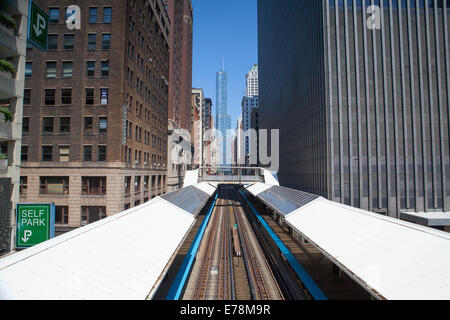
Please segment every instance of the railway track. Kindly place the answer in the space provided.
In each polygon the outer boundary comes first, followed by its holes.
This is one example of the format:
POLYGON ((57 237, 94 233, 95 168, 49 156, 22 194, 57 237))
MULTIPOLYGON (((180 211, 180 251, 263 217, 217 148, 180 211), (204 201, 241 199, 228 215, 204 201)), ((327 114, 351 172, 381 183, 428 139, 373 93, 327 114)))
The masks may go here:
POLYGON ((184 299, 191 300, 229 300, 242 299, 265 300, 282 300, 284 297, 268 262, 264 251, 260 244, 242 207, 235 187, 222 187, 219 192, 219 198, 212 214, 211 219, 201 245, 197 254, 197 258, 192 270, 184 295, 184 299))
POLYGON ((240 241, 246 265, 250 288, 253 300, 283 300, 284 298, 273 273, 266 258, 266 256, 247 218, 238 198, 237 192, 234 188, 231 195, 232 199, 232 206, 238 226, 240 241))

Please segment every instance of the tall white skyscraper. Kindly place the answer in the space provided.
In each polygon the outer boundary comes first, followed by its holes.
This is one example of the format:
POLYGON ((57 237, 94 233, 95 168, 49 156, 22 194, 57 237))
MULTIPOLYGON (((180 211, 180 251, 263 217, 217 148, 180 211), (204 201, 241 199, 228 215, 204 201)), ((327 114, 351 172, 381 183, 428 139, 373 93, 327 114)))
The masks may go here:
POLYGON ((254 97, 259 95, 259 91, 258 72, 258 66, 256 63, 247 74, 246 77, 246 97, 254 97))
POLYGON ((243 97, 242 104, 242 113, 243 129, 246 133, 244 141, 244 152, 246 159, 246 164, 248 164, 248 156, 251 151, 253 143, 257 144, 257 141, 252 141, 252 137, 249 133, 248 130, 252 128, 251 125, 252 121, 251 117, 253 109, 258 108, 259 104, 259 93, 258 70, 258 65, 254 64, 251 69, 246 76, 246 96, 243 97))

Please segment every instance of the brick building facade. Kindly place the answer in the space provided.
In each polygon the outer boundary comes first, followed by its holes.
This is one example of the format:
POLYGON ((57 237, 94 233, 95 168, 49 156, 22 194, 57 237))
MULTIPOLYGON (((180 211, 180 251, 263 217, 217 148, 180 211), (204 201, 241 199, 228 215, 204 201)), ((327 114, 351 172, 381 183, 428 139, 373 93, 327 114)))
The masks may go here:
POLYGON ((56 219, 57 231, 63 231, 83 225, 143 203, 166 191, 169 57, 169 34, 170 24, 165 7, 161 0, 137 1, 108 0, 104 1, 76 1, 81 10, 81 29, 72 30, 66 26, 66 8, 73 3, 63 0, 38 0, 39 6, 50 14, 49 51, 43 52, 29 47, 27 53, 23 131, 21 184, 21 202, 54 202, 56 206, 56 219))
MULTIPOLYGON (((168 128, 168 158, 169 162, 168 169, 168 191, 173 191, 182 187, 186 170, 188 164, 182 163, 178 157, 190 157, 186 154, 180 155, 176 152, 172 152, 181 141, 186 140, 188 137, 186 133, 191 131, 191 98, 192 76, 192 57, 193 35, 193 10, 191 0, 165 0, 171 25, 169 38, 170 42, 170 64, 169 71, 170 75, 169 86, 169 108, 168 115, 169 119, 168 128), (178 159, 172 159, 172 153, 173 157, 178 159)), ((185 145, 188 154, 191 150, 190 146, 185 145)))

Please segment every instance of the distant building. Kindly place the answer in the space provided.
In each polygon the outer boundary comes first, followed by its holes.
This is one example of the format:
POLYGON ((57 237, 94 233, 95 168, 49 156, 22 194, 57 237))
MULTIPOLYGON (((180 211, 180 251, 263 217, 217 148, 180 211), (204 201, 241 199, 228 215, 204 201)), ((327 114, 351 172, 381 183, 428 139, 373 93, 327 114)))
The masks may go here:
POLYGON ((236 140, 234 164, 237 166, 241 167, 245 165, 244 141, 245 133, 243 123, 243 119, 242 115, 240 115, 237 120, 236 129, 236 140))
POLYGON ((211 146, 207 134, 209 132, 212 130, 213 121, 212 108, 212 100, 209 98, 205 98, 205 100, 202 115, 203 120, 202 127, 203 146, 202 151, 203 149, 202 161, 203 165, 207 165, 208 161, 206 160, 209 158, 208 154, 210 154, 210 150, 211 146))
MULTIPOLYGON (((256 155, 257 162, 255 165, 259 166, 259 152, 260 148, 259 139, 259 108, 252 108, 251 111, 250 117, 251 121, 250 124, 250 128, 254 130, 257 134, 256 139, 256 141, 250 141, 250 145, 251 147, 251 143, 256 143, 256 148, 255 148, 258 152, 257 157, 256 155)), ((249 158, 246 158, 246 161, 249 162, 249 158)))
POLYGON ((193 158, 193 165, 200 167, 203 165, 203 149, 204 143, 203 132, 203 112, 205 108, 205 98, 204 93, 202 89, 192 89, 192 122, 191 137, 194 149, 193 158))
POLYGON ((255 64, 246 76, 246 97, 254 97, 259 95, 259 85, 258 70, 258 66, 259 65, 255 64))
POLYGON ((282 185, 323 196, 334 201, 399 218, 404 211, 429 213, 450 212, 450 169, 449 116, 450 96, 449 69, 450 57, 449 36, 450 12, 449 1, 371 1, 379 6, 380 24, 370 24, 372 14, 367 14, 368 1, 258 0, 258 19, 260 79, 260 128, 280 130, 280 168, 278 176, 282 185))
POLYGON ((146 202, 153 198, 166 192, 167 162, 167 141, 169 70, 169 34, 170 24, 164 3, 160 0, 131 1, 113 0, 102 1, 98 6, 92 1, 85 0, 75 1, 81 9, 82 26, 80 30, 70 30, 65 25, 67 0, 36 0, 37 4, 50 15, 49 34, 49 49, 45 52, 29 48, 27 52, 25 78, 21 187, 20 201, 31 203, 54 202, 56 206, 56 227, 57 233, 73 229, 146 202))
POLYGON ((206 152, 207 150, 206 156, 205 165, 213 168, 218 167, 220 163, 219 154, 219 150, 220 146, 216 137, 216 130, 215 126, 214 117, 212 117, 211 120, 211 129, 209 133, 211 133, 206 138, 208 142, 206 152))
MULTIPOLYGON (((242 102, 242 117, 243 129, 246 134, 244 141, 244 149, 245 157, 248 159, 250 153, 252 149, 252 144, 257 145, 257 141, 252 140, 252 136, 248 130, 257 128, 252 127, 252 121, 255 122, 255 120, 251 116, 256 114, 252 111, 259 109, 259 99, 258 95, 253 97, 243 97, 242 102)), ((249 163, 246 161, 247 166, 249 163)), ((256 134, 256 139, 258 137, 256 134)), ((253 149, 258 150, 259 149, 253 149)))
MULTIPOLYGON (((7 114, 0 112, 0 152, 1 156, 0 161, 0 253, 9 251, 11 246, 11 239, 15 234, 12 228, 15 224, 14 208, 19 201, 19 194, 27 191, 27 184, 20 178, 21 172, 21 151, 27 152, 27 146, 21 146, 22 127, 27 128, 30 124, 30 118, 23 120, 24 83, 26 68, 26 44, 29 0, 17 0, 15 1, 2 1, 0 8, 3 15, 8 16, 13 23, 9 25, 0 22, 0 58, 10 63, 14 70, 6 71, 0 71, 0 106, 7 114), (11 121, 5 122, 9 115, 13 115, 11 121)), ((31 98, 27 93, 26 102, 31 98)))
POLYGON ((166 0, 169 19, 171 23, 169 35, 170 43, 170 73, 169 84, 168 133, 168 174, 167 189, 169 193, 182 187, 186 170, 189 166, 181 160, 185 158, 188 159, 191 149, 185 143, 191 130, 191 100, 192 78, 192 56, 193 34, 193 10, 191 0, 166 0), (185 154, 179 154, 175 148, 182 148, 185 154))
POLYGON ((217 72, 216 77, 216 122, 217 130, 221 133, 222 137, 222 143, 219 139, 219 143, 221 143, 221 164, 229 163, 230 157, 230 146, 227 147, 226 140, 227 130, 231 129, 231 119, 227 112, 227 73, 222 69, 221 71, 217 72))
MULTIPOLYGON (((253 132, 249 129, 256 129, 255 125, 252 128, 252 123, 256 123, 252 116, 258 114, 253 110, 257 110, 259 107, 259 86, 258 65, 255 64, 247 74, 246 77, 246 96, 243 97, 241 105, 242 107, 242 115, 243 129, 245 133, 244 142, 244 149, 245 165, 248 166, 250 165, 250 152, 256 152, 255 158, 258 159, 259 146, 258 142, 259 134, 257 130, 253 131, 257 135, 251 133, 253 132)), ((252 163, 252 165, 257 165, 256 163, 252 163)))

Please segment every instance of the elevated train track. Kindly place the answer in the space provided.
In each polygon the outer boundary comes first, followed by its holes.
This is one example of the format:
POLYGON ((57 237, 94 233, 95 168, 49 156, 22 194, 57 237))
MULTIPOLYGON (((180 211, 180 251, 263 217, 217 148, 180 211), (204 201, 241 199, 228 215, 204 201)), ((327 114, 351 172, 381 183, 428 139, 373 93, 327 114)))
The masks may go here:
POLYGON ((219 190, 219 196, 215 207, 212 213, 210 222, 204 236, 197 255, 196 261, 185 289, 183 299, 188 300, 237 300, 242 299, 265 300, 282 300, 292 298, 282 280, 279 270, 275 270, 279 261, 273 261, 273 256, 265 245, 261 245, 261 235, 257 235, 247 214, 241 204, 241 200, 235 186, 221 186, 219 190))

